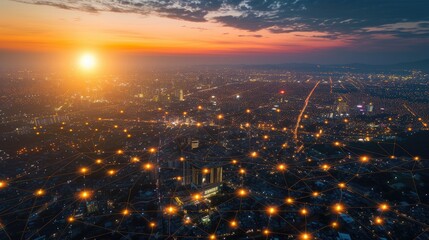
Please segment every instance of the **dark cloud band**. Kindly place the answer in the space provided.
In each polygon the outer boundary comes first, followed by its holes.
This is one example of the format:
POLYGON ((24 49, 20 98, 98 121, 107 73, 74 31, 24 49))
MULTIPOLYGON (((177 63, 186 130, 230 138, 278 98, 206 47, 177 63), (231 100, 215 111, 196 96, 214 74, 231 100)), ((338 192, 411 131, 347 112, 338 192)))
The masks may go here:
POLYGON ((427 38, 429 34, 429 15, 427 11, 429 7, 429 1, 425 0, 16 0, 20 2, 42 5, 47 5, 67 9, 94 12, 104 11, 137 13, 146 15, 155 14, 166 17, 196 22, 216 21, 224 25, 244 30, 255 31, 266 29, 274 33, 307 32, 324 32, 331 40, 340 36, 351 35, 387 34, 400 38, 427 38))

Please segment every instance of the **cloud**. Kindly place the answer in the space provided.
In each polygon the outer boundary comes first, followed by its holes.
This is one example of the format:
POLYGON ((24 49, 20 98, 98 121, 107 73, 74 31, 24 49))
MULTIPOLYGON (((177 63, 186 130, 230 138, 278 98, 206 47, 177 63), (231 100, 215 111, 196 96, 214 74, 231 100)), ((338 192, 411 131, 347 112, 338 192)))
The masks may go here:
POLYGON ((238 35, 238 37, 249 37, 258 38, 262 38, 263 36, 264 35, 256 34, 249 34, 247 35, 238 35))
POLYGON ((80 10, 94 13, 103 11, 120 12, 126 13, 131 12, 145 15, 154 14, 165 17, 195 22, 201 22, 214 21, 226 26, 253 32, 266 29, 272 33, 311 32, 324 33, 314 35, 315 38, 322 38, 335 39, 341 36, 385 34, 394 36, 398 38, 429 38, 429 15, 427 11, 429 7, 429 1, 419 0, 97 0, 15 0, 21 2, 42 5, 47 5, 70 10, 80 10), (409 23, 414 26, 409 27, 409 23))

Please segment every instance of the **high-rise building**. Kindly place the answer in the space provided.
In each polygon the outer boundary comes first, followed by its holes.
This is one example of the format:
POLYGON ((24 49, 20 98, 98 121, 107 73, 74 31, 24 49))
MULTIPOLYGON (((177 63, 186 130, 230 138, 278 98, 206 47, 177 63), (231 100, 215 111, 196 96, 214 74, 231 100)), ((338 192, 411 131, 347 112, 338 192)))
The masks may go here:
POLYGON ((193 163, 188 161, 183 164, 183 185, 187 185, 191 184, 197 187, 201 187, 205 185, 214 184, 218 184, 222 183, 223 179, 223 171, 222 166, 216 163, 201 164, 193 163))
POLYGON ((349 107, 347 103, 341 98, 339 98, 337 104, 336 109, 335 109, 337 113, 341 115, 343 114, 347 114, 349 111, 349 107))
POLYGON ((374 106, 372 102, 367 105, 366 106, 366 110, 368 113, 372 113, 374 109, 374 106))
POLYGON ((184 97, 184 93, 182 89, 180 89, 179 92, 179 101, 185 101, 184 97))

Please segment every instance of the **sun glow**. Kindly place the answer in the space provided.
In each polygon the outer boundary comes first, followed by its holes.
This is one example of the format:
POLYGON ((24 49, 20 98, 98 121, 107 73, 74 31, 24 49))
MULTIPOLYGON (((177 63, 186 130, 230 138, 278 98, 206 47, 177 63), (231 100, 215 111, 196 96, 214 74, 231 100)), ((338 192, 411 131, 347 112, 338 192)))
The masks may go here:
POLYGON ((82 69, 86 70, 90 70, 95 68, 97 60, 95 55, 91 53, 85 53, 79 57, 79 64, 82 69))

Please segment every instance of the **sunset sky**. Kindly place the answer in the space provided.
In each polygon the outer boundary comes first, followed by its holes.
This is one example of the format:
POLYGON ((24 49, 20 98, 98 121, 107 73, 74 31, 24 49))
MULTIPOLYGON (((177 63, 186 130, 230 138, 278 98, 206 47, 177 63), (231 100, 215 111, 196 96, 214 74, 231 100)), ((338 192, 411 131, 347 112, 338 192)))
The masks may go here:
POLYGON ((353 62, 376 63, 389 63, 419 60, 429 57, 429 2, 424 0, 223 0, 126 0, 0 0, 0 60, 7 66, 10 59, 29 64, 45 59, 52 61, 86 51, 92 51, 104 56, 112 56, 116 58, 155 64, 164 64, 187 63, 191 64, 307 62, 314 63, 349 63, 353 62))

